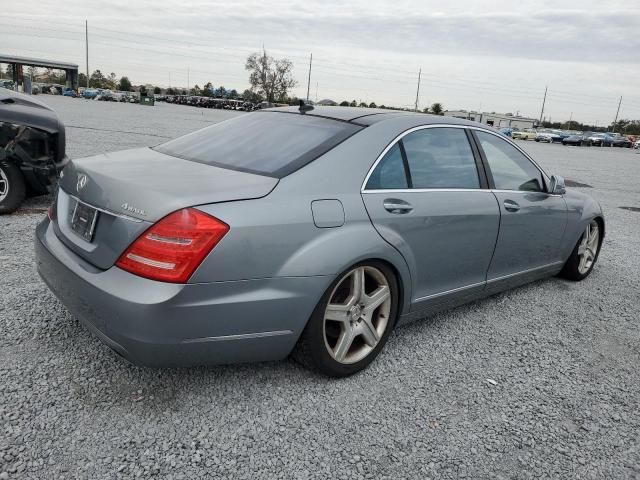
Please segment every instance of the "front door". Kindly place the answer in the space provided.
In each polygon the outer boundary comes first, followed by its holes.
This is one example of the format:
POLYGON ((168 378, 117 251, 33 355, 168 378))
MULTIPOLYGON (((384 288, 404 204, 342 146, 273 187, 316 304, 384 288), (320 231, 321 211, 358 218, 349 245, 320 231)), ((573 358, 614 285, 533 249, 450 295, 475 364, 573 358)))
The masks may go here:
POLYGON ((525 274, 546 269, 554 270, 563 260, 560 256, 560 247, 567 223, 567 207, 563 196, 546 193, 546 180, 539 168, 519 150, 509 142, 497 135, 477 130, 475 134, 489 169, 487 173, 500 209, 500 231, 495 251, 487 277, 488 282, 521 274, 525 274))
POLYGON ((488 188, 479 160, 474 154, 465 129, 451 127, 427 127, 410 132, 389 148, 367 179, 363 197, 369 215, 378 233, 400 251, 408 263, 412 278, 412 303, 416 309, 449 294, 454 295, 484 288, 485 279, 497 238, 499 223, 499 209, 495 197, 488 188))

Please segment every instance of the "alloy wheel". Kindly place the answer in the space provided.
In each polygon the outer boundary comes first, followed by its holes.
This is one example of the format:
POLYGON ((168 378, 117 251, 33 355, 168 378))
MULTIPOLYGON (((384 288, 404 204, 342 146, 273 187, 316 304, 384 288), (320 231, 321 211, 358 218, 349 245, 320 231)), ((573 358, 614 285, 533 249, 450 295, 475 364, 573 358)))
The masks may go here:
POLYGON ((0 202, 1 202, 7 197, 9 190, 9 182, 6 174, 2 168, 0 168, 0 202))
POLYGON ((325 345, 331 357, 338 362, 344 364, 353 364, 363 359, 372 352, 381 340, 390 323, 390 316, 392 299, 390 285, 384 274, 377 268, 370 266, 359 266, 348 272, 337 285, 332 292, 324 314, 323 330, 325 345))
POLYGON ((599 227, 597 221, 593 220, 587 227, 584 233, 581 241, 578 247, 578 258, 579 256, 578 270, 581 275, 586 274, 592 267, 595 261, 599 244, 599 227))

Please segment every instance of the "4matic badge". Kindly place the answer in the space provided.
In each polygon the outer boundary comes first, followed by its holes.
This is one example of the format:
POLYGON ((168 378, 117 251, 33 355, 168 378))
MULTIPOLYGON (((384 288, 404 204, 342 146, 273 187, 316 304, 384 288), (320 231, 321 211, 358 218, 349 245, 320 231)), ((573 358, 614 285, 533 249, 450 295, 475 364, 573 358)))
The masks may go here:
POLYGON ((133 206, 128 204, 127 202, 126 202, 121 205, 122 209, 128 212, 138 214, 136 215, 146 216, 147 214, 148 213, 144 210, 133 206))

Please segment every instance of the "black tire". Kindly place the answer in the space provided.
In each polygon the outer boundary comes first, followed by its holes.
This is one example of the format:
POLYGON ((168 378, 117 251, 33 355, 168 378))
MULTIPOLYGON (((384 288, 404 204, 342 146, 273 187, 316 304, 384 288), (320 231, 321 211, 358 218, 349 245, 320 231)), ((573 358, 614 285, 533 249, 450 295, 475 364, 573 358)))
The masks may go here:
POLYGON ((398 281, 394 272, 384 263, 371 260, 354 265, 339 275, 326 291, 315 308, 291 355, 293 359, 305 367, 331 377, 344 377, 352 375, 366 368, 378 355, 386 343, 390 334, 394 327, 398 316, 398 306, 399 292, 398 281), (389 286, 391 304, 386 328, 376 346, 362 359, 354 363, 347 364, 338 362, 329 354, 328 347, 325 341, 324 317, 326 308, 335 289, 340 284, 347 278, 349 273, 359 267, 373 267, 383 274, 389 286))
POLYGON ((14 164, 5 160, 0 162, 0 181, 6 182, 7 191, 3 199, 0 195, 0 215, 11 213, 18 209, 26 197, 26 186, 23 175, 18 167, 14 164))
POLYGON ((596 220, 600 231, 597 249, 594 260, 590 267, 585 273, 580 273, 579 268, 580 258, 578 252, 581 241, 582 242, 584 234, 580 236, 571 254, 559 274, 559 276, 572 281, 581 281, 588 277, 593 270, 598 259, 601 248, 603 238, 602 235, 602 224, 596 220))

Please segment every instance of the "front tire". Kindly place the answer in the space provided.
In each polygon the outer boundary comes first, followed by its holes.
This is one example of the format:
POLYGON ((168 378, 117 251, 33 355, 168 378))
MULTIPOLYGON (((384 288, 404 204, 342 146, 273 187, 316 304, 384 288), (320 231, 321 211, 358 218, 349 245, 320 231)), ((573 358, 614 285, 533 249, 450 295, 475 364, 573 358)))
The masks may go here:
POLYGON ((17 210, 24 200, 26 195, 26 186, 23 175, 18 167, 14 164, 7 161, 0 161, 0 214, 7 214, 17 210))
POLYGON ((317 305, 292 354, 293 358, 306 367, 332 377, 345 377, 363 370, 377 357, 387 340, 394 326, 398 312, 398 283, 394 272, 384 263, 376 261, 368 261, 355 265, 339 276, 329 287, 317 305))
POLYGON ((585 279, 592 272, 599 255, 601 244, 601 230, 599 222, 593 219, 589 224, 575 247, 559 275, 573 281, 580 281, 585 279))

